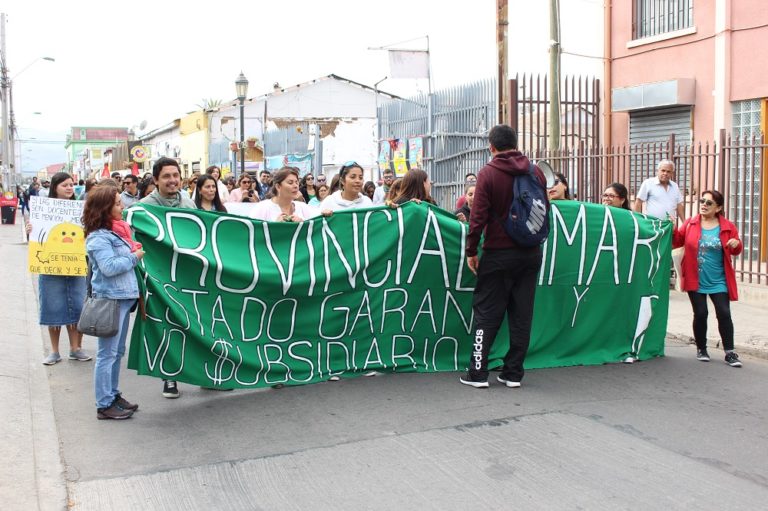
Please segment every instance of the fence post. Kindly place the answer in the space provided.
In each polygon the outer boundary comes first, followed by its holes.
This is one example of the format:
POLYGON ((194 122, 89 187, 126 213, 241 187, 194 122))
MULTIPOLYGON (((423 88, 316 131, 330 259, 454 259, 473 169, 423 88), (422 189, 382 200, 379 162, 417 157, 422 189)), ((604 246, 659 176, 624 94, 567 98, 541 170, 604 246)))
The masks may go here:
POLYGON ((717 171, 716 181, 718 187, 717 189, 727 196, 727 192, 725 189, 725 180, 726 158, 725 142, 726 138, 725 129, 719 129, 719 139, 718 143, 719 145, 717 171))
POLYGON ((519 135, 518 128, 518 92, 517 79, 509 79, 508 84, 509 89, 508 94, 509 102, 507 111, 508 115, 508 125, 514 129, 519 135))
MULTIPOLYGON (((675 134, 673 133, 669 135, 668 148, 668 155, 667 159, 668 159, 674 163, 675 161, 675 134)), ((677 167, 676 164, 675 167, 677 167)))

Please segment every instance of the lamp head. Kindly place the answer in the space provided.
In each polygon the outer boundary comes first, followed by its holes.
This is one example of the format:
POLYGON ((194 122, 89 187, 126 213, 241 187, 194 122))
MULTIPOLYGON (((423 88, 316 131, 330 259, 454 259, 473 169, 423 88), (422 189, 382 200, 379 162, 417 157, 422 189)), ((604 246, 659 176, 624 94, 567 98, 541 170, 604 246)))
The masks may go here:
POLYGON ((246 100, 248 88, 248 83, 249 83, 247 79, 241 71, 241 72, 237 79, 235 83, 236 87, 236 91, 238 100, 242 101, 246 100))

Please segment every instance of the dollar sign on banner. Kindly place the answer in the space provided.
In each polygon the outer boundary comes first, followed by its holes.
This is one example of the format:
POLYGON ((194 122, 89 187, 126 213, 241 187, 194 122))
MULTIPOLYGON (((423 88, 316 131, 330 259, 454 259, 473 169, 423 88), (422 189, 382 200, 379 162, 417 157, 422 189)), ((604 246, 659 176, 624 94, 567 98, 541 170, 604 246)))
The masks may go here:
POLYGON ((232 344, 222 339, 217 339, 214 343, 211 349, 211 352, 218 357, 214 367, 214 373, 212 376, 208 369, 208 362, 205 363, 205 371, 207 376, 212 381, 214 385, 221 385, 223 382, 231 379, 234 373, 236 365, 233 360, 229 359, 229 350, 232 346, 232 344), (231 364, 231 370, 225 380, 222 375, 225 362, 231 364), (217 346, 221 347, 219 352, 217 355, 217 346))

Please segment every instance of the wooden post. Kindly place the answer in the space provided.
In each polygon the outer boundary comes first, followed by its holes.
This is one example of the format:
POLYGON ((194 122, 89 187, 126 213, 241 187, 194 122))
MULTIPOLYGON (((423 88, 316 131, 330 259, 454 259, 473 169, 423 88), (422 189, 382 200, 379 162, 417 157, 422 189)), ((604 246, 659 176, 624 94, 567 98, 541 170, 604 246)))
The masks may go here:
POLYGON ((508 72, 507 69, 507 39, 508 17, 508 0, 496 0, 497 14, 497 22, 496 32, 497 40, 497 61, 498 65, 497 72, 497 98, 498 104, 497 119, 497 123, 503 123, 507 118, 507 109, 506 92, 508 72))

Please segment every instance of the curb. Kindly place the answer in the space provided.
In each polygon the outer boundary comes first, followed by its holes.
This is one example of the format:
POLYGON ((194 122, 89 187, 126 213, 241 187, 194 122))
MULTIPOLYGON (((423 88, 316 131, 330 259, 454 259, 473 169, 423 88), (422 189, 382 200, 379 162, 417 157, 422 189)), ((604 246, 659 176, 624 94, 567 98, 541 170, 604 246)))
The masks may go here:
MULTIPOLYGON (((736 351, 741 355, 748 355, 752 357, 768 360, 768 349, 762 348, 752 345, 740 343, 735 339, 734 344, 735 351, 736 351)), ((694 339, 688 334, 668 332, 666 334, 666 339, 685 344, 695 344, 694 339)), ((713 345, 711 339, 708 339, 708 348, 715 349, 719 349, 719 341, 713 345)))

